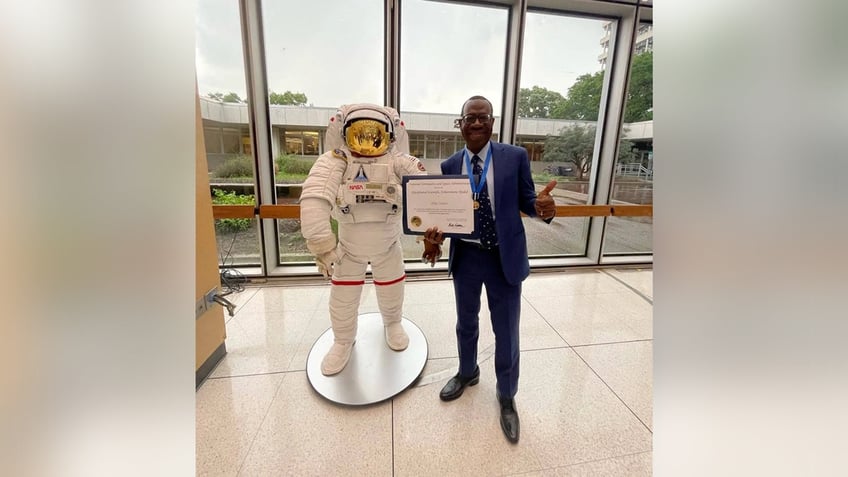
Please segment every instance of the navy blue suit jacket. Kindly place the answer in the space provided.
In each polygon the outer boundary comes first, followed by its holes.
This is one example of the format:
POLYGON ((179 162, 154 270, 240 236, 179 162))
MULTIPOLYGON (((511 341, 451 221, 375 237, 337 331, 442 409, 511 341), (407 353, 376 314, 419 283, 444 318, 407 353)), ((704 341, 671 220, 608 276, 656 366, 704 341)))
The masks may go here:
MULTIPOLYGON (((512 285, 517 285, 529 275, 529 263, 525 231, 520 212, 532 217, 536 216, 535 206, 536 194, 531 174, 529 160, 526 149, 510 145, 491 142, 492 154, 491 165, 494 175, 494 186, 495 222, 502 268, 506 281, 512 285)), ((442 175, 461 175, 464 148, 441 163, 442 175)), ((449 274, 451 271, 458 238, 451 240, 449 256, 449 274)))

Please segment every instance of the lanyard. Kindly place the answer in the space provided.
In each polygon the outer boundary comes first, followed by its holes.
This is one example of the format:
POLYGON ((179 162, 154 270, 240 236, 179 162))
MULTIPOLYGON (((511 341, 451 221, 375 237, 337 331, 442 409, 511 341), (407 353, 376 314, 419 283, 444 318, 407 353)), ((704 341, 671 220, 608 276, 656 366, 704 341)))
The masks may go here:
POLYGON ((487 176, 487 173, 492 155, 492 147, 490 143, 479 180, 475 185, 473 170, 467 148, 464 152, 464 157, 467 171, 469 172, 469 180, 474 200, 477 201, 480 192, 485 185, 487 176))

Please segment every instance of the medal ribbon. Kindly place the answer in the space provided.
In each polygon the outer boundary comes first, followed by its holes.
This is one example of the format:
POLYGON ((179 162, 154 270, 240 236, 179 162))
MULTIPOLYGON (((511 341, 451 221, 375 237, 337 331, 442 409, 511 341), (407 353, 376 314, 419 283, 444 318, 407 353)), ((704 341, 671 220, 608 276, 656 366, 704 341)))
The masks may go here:
POLYGON ((480 192, 485 185, 487 177, 487 173, 492 155, 492 148, 490 144, 489 146, 479 181, 475 184, 473 169, 467 148, 464 151, 464 158, 469 177, 470 186, 473 193, 473 200, 477 200, 480 192))

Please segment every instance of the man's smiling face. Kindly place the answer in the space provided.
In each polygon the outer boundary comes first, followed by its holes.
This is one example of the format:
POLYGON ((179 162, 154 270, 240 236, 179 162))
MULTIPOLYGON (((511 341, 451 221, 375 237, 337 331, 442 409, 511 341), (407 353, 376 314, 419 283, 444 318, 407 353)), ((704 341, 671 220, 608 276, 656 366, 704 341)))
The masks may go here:
POLYGON ((493 111, 489 102, 483 99, 473 99, 467 101, 463 109, 463 118, 461 121, 461 133, 466 142, 467 147, 473 152, 479 152, 491 138, 494 120, 492 116, 493 111))

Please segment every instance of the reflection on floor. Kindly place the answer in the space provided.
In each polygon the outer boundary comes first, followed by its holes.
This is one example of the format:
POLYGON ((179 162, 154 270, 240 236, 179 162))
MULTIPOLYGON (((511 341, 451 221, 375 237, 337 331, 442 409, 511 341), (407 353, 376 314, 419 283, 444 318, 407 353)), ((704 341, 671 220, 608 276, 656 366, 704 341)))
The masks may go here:
MULTIPOLYGON (((457 368, 453 291, 450 280, 411 281, 406 284, 404 316, 419 326, 429 342, 429 359, 419 382, 392 399, 368 407, 347 407, 331 403, 313 391, 305 375, 306 358, 313 343, 329 326, 328 309, 329 285, 251 287, 229 298, 238 305, 235 316, 227 320, 227 355, 196 393, 197 475, 269 475, 374 476, 513 475, 552 476, 573 475, 624 476, 651 475, 652 431, 652 271, 648 269, 595 270, 532 274, 523 284, 521 324, 521 377, 515 402, 521 421, 521 441, 511 445, 501 433, 492 354, 494 341, 485 300, 480 318, 479 362, 482 378, 454 402, 441 402, 437 394, 457 368)), ((366 285, 360 313, 378 311, 373 285, 366 285)))

